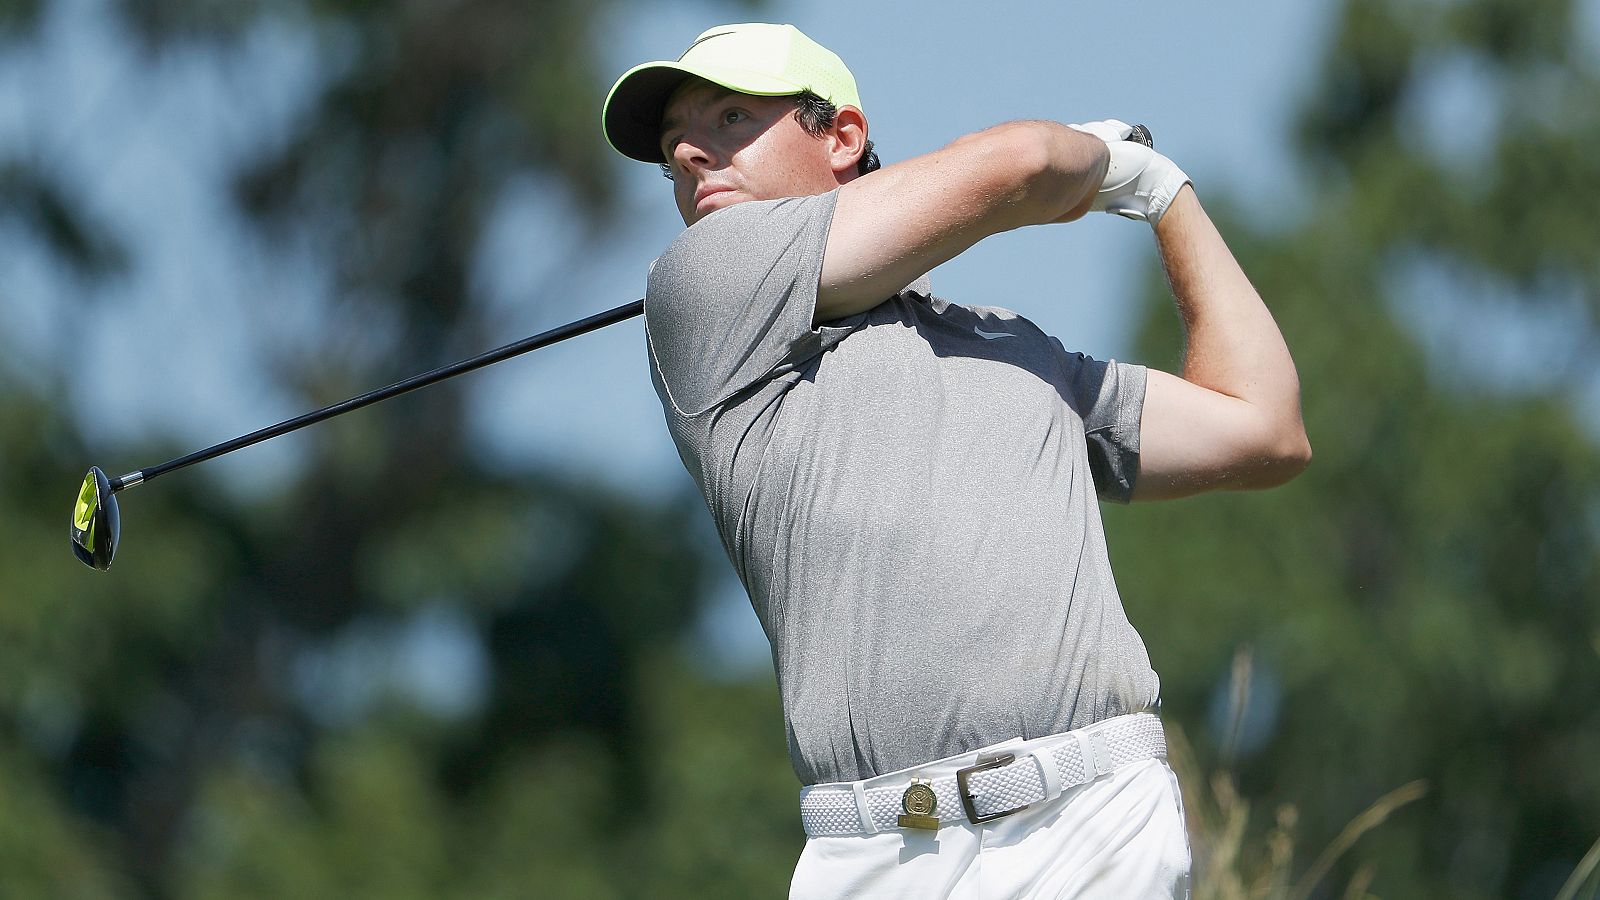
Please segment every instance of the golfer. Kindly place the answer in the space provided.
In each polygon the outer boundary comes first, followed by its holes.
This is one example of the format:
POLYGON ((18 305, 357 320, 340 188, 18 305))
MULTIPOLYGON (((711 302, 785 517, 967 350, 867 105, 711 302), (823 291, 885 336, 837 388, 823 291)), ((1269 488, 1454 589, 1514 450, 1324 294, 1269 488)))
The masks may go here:
POLYGON ((839 58, 790 25, 737 24, 704 31, 678 60, 646 63, 623 74, 605 102, 604 132, 624 156, 664 166, 686 227, 652 266, 644 309, 653 380, 683 462, 699 486, 772 647, 807 841, 793 877, 791 897, 1174 897, 1188 894, 1189 853, 1179 794, 1157 715, 1158 679, 1121 605, 1107 555, 1097 498, 1120 502, 1283 484, 1309 463, 1295 367, 1274 321, 1204 212, 1184 173, 1114 120, 1074 126, 1038 121, 1002 123, 921 157, 879 168, 854 78, 839 58), (1007 307, 1049 304, 1071 286, 1043 284, 1020 296, 966 298, 999 305, 961 305, 932 294, 926 273, 988 236, 1029 225, 1071 222, 1100 208, 1152 226, 1188 337, 1182 376, 1073 352, 1007 307))

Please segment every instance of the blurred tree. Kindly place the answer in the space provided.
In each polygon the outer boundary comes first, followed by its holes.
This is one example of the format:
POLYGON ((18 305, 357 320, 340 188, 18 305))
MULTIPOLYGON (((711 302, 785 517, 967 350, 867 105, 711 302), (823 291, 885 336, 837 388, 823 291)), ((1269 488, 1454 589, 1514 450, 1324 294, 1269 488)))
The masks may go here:
MULTIPOLYGON (((558 894, 637 893, 609 855, 627 826, 660 817, 661 783, 645 732, 659 647, 676 647, 702 590, 703 555, 683 502, 654 508, 594 487, 487 470, 463 445, 462 386, 452 384, 366 411, 312 437, 305 474, 277 496, 245 505, 180 478, 139 499, 139 546, 108 580, 66 564, 0 566, 0 603, 1 731, 0 896, 525 896, 530 878, 558 894), (458 663, 455 705, 429 704, 414 671, 434 659, 458 663)), ((129 0, 88 10, 116 16, 153 67, 188 53, 232 53, 265 27, 314 46, 325 70, 292 134, 267 136, 235 162, 238 211, 285 247, 315 246, 336 297, 332 318, 362 324, 358 334, 300 332, 267 374, 312 407, 486 346, 487 314, 470 275, 495 200, 516 180, 536 177, 579 198, 571 230, 593 239, 611 211, 611 159, 594 124, 602 86, 594 30, 612 6, 573 0, 462 0, 448 3, 129 0)), ((80 476, 62 463, 89 458, 57 395, 65 372, 0 386, 0 506, 18 513, 2 525, 8 560, 60 560, 61 488, 80 476)), ((127 262, 127 250, 70 188, 71 175, 36 145, 0 162, 0 222, 46 246, 67 272, 102 278, 127 262)), ((33 39, 51 4, 0 2, 0 39, 18 48, 33 39)), ((119 450, 118 457, 161 459, 187 448, 149 446, 119 450)))
MULTIPOLYGON (((60 520, 87 448, 63 412, 58 377, 0 380, 0 626, 0 895, 24 897, 768 896, 781 892, 801 842, 772 685, 710 682, 674 655, 708 565, 690 534, 704 514, 693 501, 657 510, 596 490, 486 471, 462 446, 460 385, 393 402, 318 433, 305 474, 283 495, 242 507, 181 478, 139 498, 139 545, 107 580, 67 562, 60 520), (420 633, 458 635, 449 652, 481 656, 482 691, 441 706, 391 665, 420 633)), ((1165 679, 1167 702, 1207 765, 1235 765, 1246 797, 1299 806, 1303 861, 1379 795, 1419 777, 1433 785, 1348 854, 1384 896, 1548 896, 1600 830, 1597 613, 1600 467, 1593 438, 1573 422, 1570 386, 1591 375, 1600 272, 1591 199, 1600 186, 1595 58, 1568 2, 1351 0, 1299 127, 1309 188, 1304 219, 1278 233, 1252 232, 1249 213, 1206 196, 1296 350, 1318 462, 1287 490, 1106 512, 1123 593, 1165 679), (1479 343, 1428 343, 1480 315, 1483 289, 1522 316, 1568 323, 1570 353, 1530 363, 1515 392, 1479 343), (1238 646, 1255 648, 1255 703, 1238 738, 1212 724, 1238 646), (1492 86, 1459 127, 1430 127, 1437 91, 1464 71, 1492 86)), ((227 51, 267 22, 317 46, 329 66, 304 117, 239 161, 238 208, 267 233, 319 248, 345 320, 364 324, 360 335, 304 335, 270 373, 312 406, 488 344, 469 268, 492 202, 515 179, 537 174, 581 197, 585 234, 606 220, 609 178, 593 114, 606 73, 594 72, 594 26, 611 7, 566 0, 126 2, 112 7, 153 60, 202 48, 227 51)), ((105 278, 130 260, 45 154, 0 160, 0 226, 32 237, 75 273, 105 278)), ((1165 301, 1152 304, 1141 356, 1169 366, 1179 342, 1165 301)), ((50 4, 0 0, 0 42, 24 44, 50 4)), ((117 454, 155 460, 190 448, 161 444, 117 454)))
MULTIPOLYGON (((1349 856, 1346 866, 1374 865, 1373 892, 1385 896, 1550 897, 1600 832, 1600 780, 1590 762, 1600 751, 1600 469, 1594 433, 1580 426, 1573 409, 1597 374, 1600 227, 1591 199, 1600 193, 1600 86, 1592 35, 1572 3, 1477 0, 1432 4, 1355 0, 1345 6, 1322 77, 1299 122, 1307 188, 1304 219, 1280 233, 1251 233, 1252 210, 1232 209, 1223 227, 1295 350, 1316 460, 1306 475, 1282 491, 1107 512, 1114 559, 1135 622, 1150 643, 1171 711, 1203 745, 1209 766, 1237 761, 1241 790, 1262 805, 1298 804, 1304 860, 1379 795, 1419 777, 1433 785, 1427 798, 1398 812, 1349 856), (1233 651, 1255 648, 1257 695, 1280 694, 1245 717, 1267 742, 1256 751, 1217 726, 1233 651)), ((1141 334, 1142 358, 1173 366, 1180 342, 1165 302, 1153 303, 1141 334)))

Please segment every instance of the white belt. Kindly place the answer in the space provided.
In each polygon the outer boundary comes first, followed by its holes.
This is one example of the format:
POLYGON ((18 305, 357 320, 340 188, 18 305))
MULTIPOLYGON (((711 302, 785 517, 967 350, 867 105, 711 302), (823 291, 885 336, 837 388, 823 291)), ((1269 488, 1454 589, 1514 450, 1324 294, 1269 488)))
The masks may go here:
POLYGON ((1036 803, 1053 799, 1066 789, 1087 783, 1123 765, 1167 755, 1161 720, 1153 713, 1137 713, 1108 719, 1077 730, 1018 744, 1014 749, 999 744, 993 751, 972 753, 864 781, 813 785, 801 791, 801 820, 808 836, 863 834, 906 828, 933 829, 960 822, 979 824, 1009 815, 1036 803))

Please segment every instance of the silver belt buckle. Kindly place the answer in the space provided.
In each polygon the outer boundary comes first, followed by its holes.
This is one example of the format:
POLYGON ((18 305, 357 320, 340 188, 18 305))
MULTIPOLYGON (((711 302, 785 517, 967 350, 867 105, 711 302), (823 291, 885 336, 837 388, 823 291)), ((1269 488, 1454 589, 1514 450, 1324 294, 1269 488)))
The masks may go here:
POLYGON ((1028 804, 985 816, 979 815, 976 810, 974 800, 969 787, 970 776, 976 773, 1005 766, 1015 761, 1015 754, 1005 753, 986 758, 980 756, 975 764, 957 771, 956 776, 959 797, 968 820, 973 824, 980 824, 1008 816, 1027 808, 1028 804))

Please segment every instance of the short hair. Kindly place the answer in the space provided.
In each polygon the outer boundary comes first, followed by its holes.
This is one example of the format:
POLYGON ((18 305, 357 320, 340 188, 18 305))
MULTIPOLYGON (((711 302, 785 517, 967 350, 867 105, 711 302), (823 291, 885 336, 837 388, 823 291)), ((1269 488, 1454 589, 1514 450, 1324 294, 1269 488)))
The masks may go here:
MULTIPOLYGON (((837 113, 837 107, 829 101, 809 91, 794 96, 797 108, 796 119, 804 129, 815 137, 821 137, 834 123, 837 113)), ((873 143, 870 139, 865 142, 864 150, 857 164, 858 175, 865 175, 880 168, 881 164, 873 143)))
MULTIPOLYGON (((792 96, 796 106, 795 118, 801 127, 814 137, 821 137, 834 123, 838 111, 836 105, 809 90, 792 96)), ((869 138, 865 143, 863 152, 857 163, 857 173, 863 176, 882 167, 873 143, 869 138)), ((664 176, 672 181, 673 177, 669 163, 663 162, 661 166, 664 176)))

